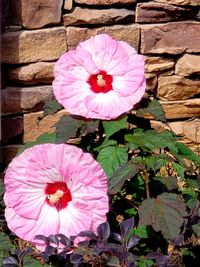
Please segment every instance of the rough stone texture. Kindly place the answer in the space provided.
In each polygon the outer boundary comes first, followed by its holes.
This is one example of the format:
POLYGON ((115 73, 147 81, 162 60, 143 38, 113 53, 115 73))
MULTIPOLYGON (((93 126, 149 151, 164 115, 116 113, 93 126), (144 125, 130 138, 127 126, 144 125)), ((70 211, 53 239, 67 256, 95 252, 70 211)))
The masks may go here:
POLYGON ((139 3, 137 4, 136 13, 136 22, 145 23, 156 22, 154 23, 163 22, 174 21, 186 19, 193 19, 195 15, 195 12, 188 8, 184 8, 176 6, 168 5, 166 1, 165 0, 165 4, 152 2, 144 3, 139 3))
POLYGON ((180 54, 184 52, 199 52, 200 34, 199 35, 200 29, 200 22, 186 21, 188 22, 171 22, 164 24, 145 25, 141 25, 141 52, 145 54, 154 53, 163 54, 161 53, 174 54, 180 54))
POLYGON ((134 21, 134 12, 130 10, 124 9, 112 9, 114 8, 108 9, 92 9, 76 7, 72 13, 66 14, 63 17, 64 25, 68 26, 69 25, 99 24, 113 24, 117 22, 122 22, 120 23, 128 22, 133 23, 134 21))
POLYGON ((132 4, 136 2, 136 0, 75 0, 75 3, 81 4, 92 5, 105 5, 120 4, 132 4))
POLYGON ((136 23, 132 25, 126 26, 122 26, 118 25, 107 27, 89 29, 87 28, 69 27, 68 26, 66 30, 67 34, 67 41, 68 49, 73 49, 78 45, 80 41, 83 41, 97 34, 104 33, 111 35, 114 39, 118 40, 125 41, 137 49, 138 49, 140 32, 139 31, 139 27, 136 23))
POLYGON ((33 85, 41 83, 43 83, 47 84, 52 82, 54 77, 53 75, 53 71, 54 63, 52 62, 36 62, 38 63, 33 63, 31 64, 18 67, 12 68, 8 70, 8 76, 9 80, 14 81, 21 84, 33 85))
POLYGON ((9 21, 14 24, 18 24, 23 26, 24 27, 29 29, 33 29, 40 28, 46 25, 53 24, 57 24, 60 22, 61 18, 61 9, 63 1, 64 0, 39 0, 35 1, 31 0, 10 0, 10 16, 9 21))
POLYGON ((153 72, 159 72, 159 73, 173 68, 175 63, 174 64, 174 59, 170 58, 156 57, 152 57, 146 56, 145 59, 145 71, 148 72, 152 73, 153 72))
POLYGON ((52 87, 50 86, 39 86, 35 87, 27 87, 23 88, 19 87, 12 87, 1 90, 1 99, 2 105, 1 110, 3 115, 22 113, 42 110, 45 99, 52 97, 52 87))
MULTIPOLYGON (((169 4, 182 5, 189 5, 196 6, 200 5, 200 0, 167 0, 168 5, 169 4)), ((155 2, 166 3, 166 0, 154 0, 155 2)))
POLYGON ((200 153, 200 120, 196 118, 196 119, 188 121, 170 122, 168 122, 167 126, 166 124, 161 122, 155 121, 151 121, 151 125, 156 131, 160 132, 164 130, 171 130, 177 135, 181 137, 180 141, 184 143, 196 152, 200 153))
POLYGON ((2 147, 3 161, 3 167, 7 167, 7 166, 11 161, 17 154, 19 150, 22 146, 23 145, 6 145, 8 146, 4 146, 2 147))
POLYGON ((1 139, 2 137, 2 142, 5 143, 8 141, 12 138, 22 134, 23 132, 23 120, 22 116, 18 116, 14 117, 2 117, 1 120, 2 134, 1 139))
POLYGON ((42 134, 46 132, 51 133, 55 131, 55 127, 54 126, 65 113, 66 115, 66 111, 64 110, 62 110, 56 113, 57 114, 48 115, 43 118, 43 112, 38 112, 27 114, 24 115, 24 143, 32 141, 34 141, 42 134))
POLYGON ((64 0, 64 9, 67 10, 71 10, 73 6, 73 0, 64 0))
POLYGON ((200 117, 200 98, 196 99, 194 99, 175 101, 160 101, 160 102, 162 105, 167 119, 181 119, 195 117, 200 117))
POLYGON ((195 74, 200 74, 200 55, 196 55, 184 54, 177 62, 175 68, 175 73, 178 75, 185 76, 189 76, 195 74))
POLYGON ((192 79, 187 79, 183 77, 173 75, 175 76, 158 77, 158 82, 157 97, 162 100, 181 100, 188 99, 200 93, 200 81, 190 80, 192 79))
POLYGON ((59 56, 67 50, 66 41, 66 36, 64 27, 54 27, 56 28, 51 28, 39 30, 25 31, 10 32, 2 34, 2 63, 17 64, 24 63, 28 63, 40 61, 50 61, 58 59, 59 56))
POLYGON ((146 81, 146 87, 147 91, 154 91, 155 87, 156 89, 157 83, 157 76, 153 77, 148 77, 148 79, 146 74, 145 73, 146 81))

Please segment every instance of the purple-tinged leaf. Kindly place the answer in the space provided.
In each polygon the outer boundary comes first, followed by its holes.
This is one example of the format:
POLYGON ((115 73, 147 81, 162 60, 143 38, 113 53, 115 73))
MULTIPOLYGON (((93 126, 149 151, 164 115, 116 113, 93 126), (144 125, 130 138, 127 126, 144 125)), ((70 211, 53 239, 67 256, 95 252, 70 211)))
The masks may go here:
POLYGON ((174 246, 178 246, 182 244, 184 240, 184 236, 185 235, 181 234, 177 236, 176 237, 169 240, 169 243, 174 246))
POLYGON ((116 241, 121 242, 121 236, 117 233, 111 232, 110 237, 112 239, 116 241))
POLYGON ((45 251, 44 253, 50 256, 57 253, 57 248, 56 248, 52 246, 46 246, 45 251))
POLYGON ((58 239, 59 237, 59 242, 63 245, 68 246, 66 247, 71 247, 72 243, 72 241, 63 234, 58 234, 56 235, 58 239))
POLYGON ((44 241, 47 245, 48 242, 48 238, 42 235, 36 235, 35 238, 36 239, 44 241))
POLYGON ((23 253, 23 257, 24 257, 31 254, 33 252, 33 248, 32 247, 28 247, 23 253))
POLYGON ((11 256, 4 258, 2 263, 3 265, 3 267, 18 267, 19 265, 18 260, 15 258, 11 256))
POLYGON ((163 256, 160 256, 160 258, 157 258, 156 261, 156 265, 159 267, 167 267, 167 262, 168 264, 169 257, 165 255, 161 255, 163 256))
POLYGON ((126 246, 127 246, 127 250, 129 250, 134 247, 139 243, 140 239, 139 237, 135 236, 131 236, 128 240, 126 246))
POLYGON ((107 262, 106 261, 106 266, 120 267, 120 262, 118 257, 116 256, 111 256, 107 262))
POLYGON ((90 241, 89 240, 86 240, 78 242, 78 246, 84 247, 88 247, 90 243, 90 241))
POLYGON ((76 264, 78 264, 82 262, 83 260, 83 256, 79 254, 72 254, 71 253, 70 258, 71 263, 76 264))
POLYGON ((139 225, 151 225, 155 231, 161 231, 163 235, 166 239, 170 239, 174 238, 178 236, 181 230, 181 228, 184 222, 184 217, 187 216, 186 207, 180 196, 172 193, 164 193, 155 198, 145 199, 142 203, 139 208, 139 219, 140 217, 139 225))
POLYGON ((87 230, 88 231, 81 231, 78 235, 78 236, 83 237, 87 237, 93 240, 96 240, 97 238, 95 234, 91 231, 87 230))
POLYGON ((135 221, 133 217, 131 218, 126 220, 121 223, 120 226, 121 233, 122 239, 126 239, 128 235, 129 235, 135 224, 135 221))
POLYGON ((103 240, 104 241, 106 241, 110 235, 110 227, 108 222, 103 222, 105 223, 100 224, 97 229, 97 231, 99 238, 103 240))
POLYGON ((59 240, 57 236, 55 235, 52 235, 48 236, 48 241, 57 245, 59 245, 59 240))

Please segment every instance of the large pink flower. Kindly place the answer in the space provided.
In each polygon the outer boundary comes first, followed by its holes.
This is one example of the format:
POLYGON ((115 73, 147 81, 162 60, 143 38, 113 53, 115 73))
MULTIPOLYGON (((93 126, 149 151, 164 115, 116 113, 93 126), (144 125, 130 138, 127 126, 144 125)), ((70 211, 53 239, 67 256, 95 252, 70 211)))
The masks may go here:
MULTIPOLYGON (((6 204, 5 215, 9 229, 21 238, 32 242, 37 245, 41 245, 39 241, 36 244, 35 236, 39 234, 46 236, 60 233, 67 236, 76 235, 81 231, 88 230, 96 231, 98 225, 106 220, 106 214, 108 210, 107 183, 107 177, 98 163, 93 159, 91 155, 74 146, 66 145, 44 144, 35 146, 26 150, 11 162, 6 172, 5 179, 5 186, 6 190, 4 199, 6 204)), ((40 247, 41 250, 45 249, 40 247)))
POLYGON ((77 48, 62 55, 55 65, 54 72, 53 90, 58 102, 62 104, 70 114, 82 116, 88 118, 92 118, 108 120, 116 118, 122 114, 132 109, 135 104, 139 102, 145 92, 146 84, 144 76, 144 60, 142 56, 137 54, 136 50, 125 42, 113 40, 109 35, 101 34, 79 44, 77 48))

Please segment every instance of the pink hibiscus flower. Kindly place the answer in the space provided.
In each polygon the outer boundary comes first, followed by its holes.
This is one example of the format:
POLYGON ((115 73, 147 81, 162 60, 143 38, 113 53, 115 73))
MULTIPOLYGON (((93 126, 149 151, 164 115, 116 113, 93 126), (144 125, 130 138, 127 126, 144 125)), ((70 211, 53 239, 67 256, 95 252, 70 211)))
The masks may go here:
POLYGON ((55 65, 54 72, 53 90, 56 98, 66 109, 69 113, 89 118, 108 120, 116 118, 122 114, 132 109, 135 104, 138 103, 144 94, 146 86, 144 75, 144 60, 142 56, 137 54, 136 50, 125 42, 113 40, 109 35, 101 34, 80 43, 77 48, 62 55, 55 65))
POLYGON ((107 183, 107 178, 101 167, 92 157, 89 153, 85 153, 80 149, 74 146, 61 144, 60 145, 50 144, 44 144, 35 146, 26 150, 11 162, 6 172, 5 179, 5 186, 6 190, 4 198, 6 206, 5 215, 8 226, 12 232, 21 238, 31 242, 36 245, 39 245, 39 249, 44 250, 45 247, 41 247, 40 241, 35 240, 34 237, 39 234, 46 236, 53 234, 63 234, 67 236, 76 235, 81 231, 90 230, 95 232, 99 224, 106 221, 106 214, 108 210, 107 183))

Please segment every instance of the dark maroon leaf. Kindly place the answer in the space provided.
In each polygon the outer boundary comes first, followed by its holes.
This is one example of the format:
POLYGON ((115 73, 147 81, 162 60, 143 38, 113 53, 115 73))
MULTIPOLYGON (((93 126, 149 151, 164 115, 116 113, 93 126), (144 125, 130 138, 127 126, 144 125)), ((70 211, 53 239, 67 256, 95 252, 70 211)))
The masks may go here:
POLYGON ((126 246, 127 246, 127 250, 129 250, 138 244, 140 240, 140 238, 136 236, 131 236, 128 240, 126 246))
POLYGON ((130 233, 130 232, 133 228, 135 224, 134 218, 133 217, 131 218, 126 220, 121 223, 120 226, 121 233, 122 239, 126 239, 127 237, 130 233))
POLYGON ((110 235, 110 227, 108 222, 103 222, 105 223, 100 224, 97 229, 97 231, 99 238, 105 241, 106 240, 107 240, 110 235))
POLYGON ((163 235, 166 239, 171 239, 177 237, 179 234, 182 226, 185 220, 184 217, 187 216, 186 207, 180 196, 175 194, 169 193, 164 193, 160 195, 156 198, 157 199, 153 198, 147 199, 143 201, 139 208, 139 219, 140 217, 139 225, 151 225, 155 231, 161 231, 163 235))
POLYGON ((115 233, 111 232, 110 237, 111 238, 115 240, 116 241, 121 242, 121 236, 117 233, 115 233))
POLYGON ((57 248, 56 248, 52 246, 46 246, 44 254, 45 252, 46 255, 50 255, 49 256, 57 253, 57 248))
POLYGON ((59 242, 64 245, 68 247, 70 247, 72 245, 72 241, 63 234, 57 234, 58 235, 56 235, 58 239, 59 237, 59 242))
POLYGON ((82 231, 77 235, 83 237, 87 237, 93 240, 96 240, 97 238, 95 234, 91 231, 87 230, 88 231, 82 231))
POLYGON ((36 235, 35 238, 36 239, 44 241, 47 245, 48 242, 48 238, 42 235, 36 235))
POLYGON ((70 259, 71 263, 76 264, 78 264, 82 262, 83 260, 83 256, 79 254, 71 254, 70 259))
POLYGON ((48 237, 48 241, 53 243, 57 245, 59 245, 59 240, 57 236, 55 235, 51 235, 48 237))
POLYGON ((3 265, 3 267, 18 267, 19 265, 18 264, 18 260, 15 258, 11 256, 9 257, 4 258, 2 263, 3 265))

